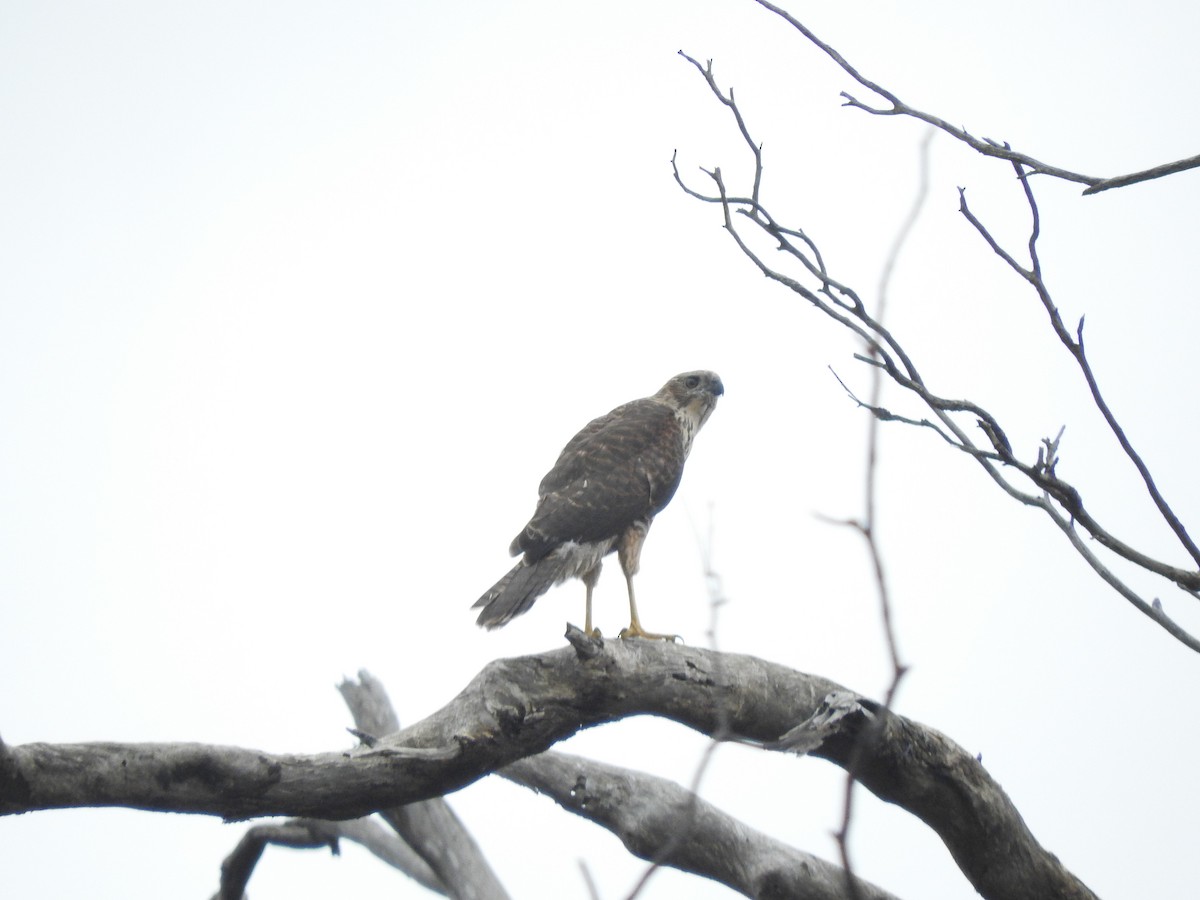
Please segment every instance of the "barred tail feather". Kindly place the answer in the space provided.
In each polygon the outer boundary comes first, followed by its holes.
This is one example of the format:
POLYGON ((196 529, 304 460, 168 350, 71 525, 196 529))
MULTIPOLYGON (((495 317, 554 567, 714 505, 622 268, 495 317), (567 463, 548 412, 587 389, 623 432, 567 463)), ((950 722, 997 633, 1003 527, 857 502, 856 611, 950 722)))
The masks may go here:
POLYGON ((555 584, 572 575, 570 560, 563 555, 554 553, 528 565, 523 559, 476 602, 473 607, 483 607, 476 623, 490 630, 504 625, 512 619, 528 611, 539 597, 555 584))

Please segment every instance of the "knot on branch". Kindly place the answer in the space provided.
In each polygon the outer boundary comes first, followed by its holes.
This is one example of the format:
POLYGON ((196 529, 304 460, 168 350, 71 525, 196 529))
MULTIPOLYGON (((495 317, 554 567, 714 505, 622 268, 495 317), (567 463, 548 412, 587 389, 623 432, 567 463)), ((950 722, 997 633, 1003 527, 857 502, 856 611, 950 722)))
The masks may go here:
POLYGON ((995 420, 990 417, 979 417, 977 421, 978 426, 985 434, 1002 460, 1010 462, 1014 458, 1011 444, 1003 430, 995 420))
POLYGON ((826 695, 817 709, 812 715, 785 733, 776 741, 766 745, 767 749, 788 751, 804 755, 820 747, 828 738, 842 729, 844 720, 858 716, 873 720, 876 715, 864 705, 858 694, 840 689, 826 695))
POLYGON ((604 643, 603 639, 598 632, 594 634, 588 634, 576 626, 568 623, 565 634, 566 639, 574 648, 579 659, 585 661, 596 658, 603 651, 604 643))
POLYGON ((495 707, 492 712, 501 731, 510 738, 518 735, 528 726, 543 720, 546 714, 544 710, 521 705, 495 707))

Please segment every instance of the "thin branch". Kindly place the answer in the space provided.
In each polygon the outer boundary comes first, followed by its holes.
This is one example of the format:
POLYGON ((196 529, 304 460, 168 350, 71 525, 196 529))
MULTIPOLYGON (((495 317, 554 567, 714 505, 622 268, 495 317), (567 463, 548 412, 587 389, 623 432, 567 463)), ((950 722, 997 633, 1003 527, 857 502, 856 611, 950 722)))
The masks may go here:
MULTIPOLYGON (((688 802, 673 805, 672 809, 681 815, 677 816, 665 840, 661 841, 657 852, 647 857, 651 864, 639 878, 625 900, 635 900, 645 890, 651 878, 662 865, 677 865, 671 861, 679 848, 693 841, 693 831, 697 824, 697 817, 701 811, 699 793, 701 783, 721 742, 732 737, 727 723, 720 723, 694 771, 686 795, 688 802)), ((720 575, 713 564, 714 539, 714 515, 710 507, 706 537, 702 540, 697 537, 709 602, 710 620, 708 632, 709 648, 717 652, 718 621, 719 612, 726 602, 720 575)))
MULTIPOLYGON (((926 418, 917 419, 898 414, 887 408, 880 406, 872 406, 869 402, 861 400, 830 365, 829 370, 852 402, 861 409, 869 412, 881 422, 896 422, 914 427, 930 429, 950 446, 980 460, 1006 464, 1012 458, 1010 445, 1004 454, 981 449, 970 442, 961 442, 958 436, 950 433, 942 426, 926 418)), ((996 435, 996 441, 1006 440, 997 427, 980 418, 978 423, 987 433, 996 435)), ((878 364, 869 358, 855 353, 855 359, 873 365, 878 364)), ((1036 503, 1036 498, 1029 495, 1028 499, 1031 504, 1036 503)))
POLYGON ((1200 640, 1186 631, 1167 615, 1158 601, 1148 603, 1122 581, 1096 557, 1070 520, 1063 516, 1048 501, 1043 508, 1055 524, 1068 538, 1077 551, 1098 575, 1140 611, 1190 649, 1200 652, 1200 640))
POLYGON ((296 819, 281 823, 257 825, 248 829, 237 846, 221 864, 221 887, 213 900, 242 900, 254 869, 267 845, 272 844, 297 849, 329 848, 335 855, 339 853, 339 840, 346 839, 358 843, 378 858, 404 873, 435 894, 447 895, 445 887, 423 861, 393 833, 386 830, 374 819, 369 817, 338 822, 308 819, 296 819))
POLYGON ((981 154, 1007 160, 1027 168, 1031 174, 1039 174, 1085 185, 1084 196, 1147 181, 1199 167, 1200 155, 1156 166, 1139 172, 1104 178, 1082 174, 1044 163, 1026 154, 1012 150, 1008 144, 977 137, 939 117, 912 107, 902 101, 893 93, 865 77, 838 52, 820 39, 800 21, 768 0, 755 0, 758 4, 786 21, 829 57, 856 82, 886 100, 890 107, 878 108, 859 101, 847 92, 841 93, 846 105, 874 115, 910 117, 927 123, 966 144, 981 154))
POLYGON ((754 180, 750 202, 756 208, 759 202, 762 172, 762 147, 752 139, 741 113, 734 100, 732 86, 726 96, 717 88, 713 73, 711 58, 704 66, 681 50, 677 53, 693 65, 706 79, 714 91, 717 97, 732 113, 744 140, 749 147, 755 158, 754 180))
MULTIPOLYGON (((892 708, 907 667, 901 660, 893 617, 889 588, 876 530, 877 516, 877 484, 879 449, 879 418, 873 415, 868 421, 867 460, 865 468, 864 513, 862 520, 853 524, 865 540, 874 576, 886 643, 892 668, 892 678, 884 699, 884 711, 892 708)), ((878 293, 878 302, 874 320, 882 324, 885 315, 891 278, 902 251, 918 220, 928 194, 929 180, 929 147, 934 131, 930 130, 921 141, 918 153, 918 188, 912 204, 896 235, 883 267, 878 293)), ((836 837, 846 874, 848 890, 856 900, 862 896, 854 880, 849 847, 849 837, 853 811, 854 786, 857 779, 856 764, 851 763, 845 784, 842 821, 836 837)), ((870 408, 880 408, 884 370, 879 366, 872 366, 870 408)), ((876 740, 874 729, 868 728, 862 731, 862 741, 876 740)), ((872 341, 867 347, 872 361, 878 358, 878 346, 872 341)))
MULTIPOLYGON (((646 854, 635 850, 626 843, 627 848, 650 863, 625 899, 635 900, 647 886, 654 873, 664 865, 696 872, 691 850, 698 844, 706 842, 704 814, 711 809, 698 795, 700 784, 711 763, 716 749, 727 734, 723 729, 709 742, 693 775, 687 791, 680 789, 679 801, 668 804, 670 827, 663 829, 661 820, 652 824, 651 833, 657 832, 660 838, 653 853, 646 854)), ((624 843, 630 832, 626 829, 620 833, 624 843)), ((660 785, 661 793, 671 793, 660 785)), ((651 811, 641 806, 643 814, 651 811)), ((630 810, 626 809, 621 812, 626 816, 630 810)), ((519 766, 528 759, 515 764, 519 766)))
MULTIPOLYGON (((1148 556, 1114 535, 1086 509, 1080 490, 1040 462, 1026 463, 1018 459, 998 419, 972 401, 941 397, 929 389, 901 344, 868 310, 853 290, 832 277, 816 260, 807 237, 800 247, 791 238, 803 230, 781 227, 765 210, 759 198, 734 196, 728 191, 721 169, 702 170, 717 188, 713 196, 688 188, 673 157, 671 164, 676 180, 690 196, 721 205, 724 227, 740 250, 764 276, 783 285, 866 342, 869 355, 858 357, 930 408, 939 425, 922 420, 960 450, 966 451, 1005 492, 1025 505, 1044 509, 1050 501, 1106 548, 1189 592, 1200 595, 1200 571, 1183 569, 1148 556), (816 289, 770 265, 752 249, 735 224, 735 212, 778 242, 778 248, 800 263, 806 273, 818 282, 816 289), (955 417, 967 413, 986 435, 992 449, 983 449, 973 441, 955 417), (1028 479, 1037 493, 1024 492, 1002 475, 1002 468, 1028 479)), ((1074 339, 1067 334, 1045 289, 1037 250, 1040 220, 1034 203, 1030 242, 1031 266, 1026 269, 994 239, 967 207, 965 193, 960 193, 960 208, 996 253, 1038 290, 1060 334, 1086 364, 1081 335, 1074 339)), ((703 66, 681 53, 702 74, 711 92, 736 114, 739 129, 748 147, 757 148, 731 94, 727 97, 716 83, 711 66, 703 66)), ((1155 618, 1170 634, 1191 647, 1196 642, 1175 624, 1155 618)), ((917 421, 892 414, 875 403, 862 403, 881 420, 917 421)), ((761 183, 762 154, 754 152, 755 184, 761 183)), ((1181 524, 1175 530, 1187 547, 1193 546, 1181 524)), ((1159 506, 1170 523, 1175 515, 1163 500, 1159 506)), ((1158 492, 1149 478, 1148 487, 1153 498, 1158 492)), ((816 42, 838 60, 835 50, 816 42)), ((1028 191, 1028 180, 1022 177, 1022 185, 1028 191)), ((1136 466, 1141 459, 1132 453, 1136 466)))
MULTIPOLYGON (((1177 515, 1161 493, 1144 461, 1134 448, 1103 396, 1086 354, 1083 338, 1083 322, 1082 318, 1073 337, 1068 330, 1043 279, 1037 251, 1037 241, 1040 234, 1040 216, 1037 204, 1026 174, 1018 163, 1014 165, 1032 215, 1031 230, 1028 246, 1031 262, 1030 269, 1023 268, 1012 256, 1002 249, 986 227, 968 208, 964 191, 960 190, 960 211, 998 256, 1033 286, 1050 319, 1053 330, 1080 368, 1094 403, 1125 453, 1137 470, 1153 503, 1190 556, 1200 565, 1200 550, 1177 515)), ((1153 562, 1137 554, 1134 561, 1153 570, 1153 562)), ((1121 545, 1112 548, 1128 559, 1131 549, 1121 545)), ((1159 574, 1179 580, 1169 573, 1169 568, 1159 574)), ((1189 585, 1193 589, 1200 587, 1199 582, 1189 585)), ((1188 586, 1186 577, 1180 584, 1188 586)))
POLYGON ((588 893, 589 900, 601 900, 599 889, 591 872, 585 861, 580 860, 579 865, 588 893))
POLYGON ((233 852, 222 862, 220 888, 213 900, 242 900, 251 875, 268 844, 300 849, 327 848, 335 855, 339 854, 338 835, 334 830, 324 827, 324 823, 301 820, 294 820, 285 823, 257 825, 247 830, 233 852))
POLYGON ((1118 188, 1159 178, 1200 167, 1200 155, 1162 164, 1134 173, 1102 179, 1085 190, 1084 195, 1094 194, 1111 189, 1118 188))

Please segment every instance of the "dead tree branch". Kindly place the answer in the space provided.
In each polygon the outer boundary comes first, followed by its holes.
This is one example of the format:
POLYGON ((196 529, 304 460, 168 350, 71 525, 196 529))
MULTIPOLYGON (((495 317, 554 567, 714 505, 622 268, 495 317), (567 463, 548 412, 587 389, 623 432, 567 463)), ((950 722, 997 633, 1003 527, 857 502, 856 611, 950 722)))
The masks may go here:
MULTIPOLYGON (((497 775, 552 798, 559 806, 613 832, 636 857, 714 879, 749 897, 802 897, 814 900, 846 900, 853 895, 847 892, 844 870, 820 858, 800 851, 752 829, 672 781, 552 750, 503 767, 497 775)), ((869 900, 884 900, 895 896, 859 879, 857 896, 869 900)))
MULTIPOLYGON (((1013 167, 1022 186, 1031 215, 1030 236, 1028 240, 1029 267, 1024 267, 1002 249, 984 225, 968 208, 964 189, 960 189, 960 210, 990 246, 1010 267, 1033 287, 1048 315, 1054 332, 1079 367, 1095 404, 1126 455, 1135 467, 1157 509, 1193 560, 1200 565, 1200 550, 1170 505, 1160 492, 1147 466, 1132 445, 1102 394, 1094 373, 1087 358, 1083 338, 1084 322, 1081 318, 1074 335, 1067 329, 1044 281, 1037 246, 1040 235, 1040 213, 1025 168, 1015 161, 1013 167)), ((1145 568, 1152 567, 1153 561, 1138 558, 1137 563, 1145 568)))
POLYGON ((905 116, 925 122, 964 143, 981 154, 1007 160, 1028 170, 1029 174, 1044 175, 1085 185, 1084 196, 1155 179, 1200 167, 1200 155, 1155 166, 1139 172, 1103 178, 1079 173, 1044 163, 1026 154, 1014 150, 1007 144, 987 138, 979 138, 939 117, 915 108, 902 101, 893 92, 866 78, 835 49, 821 40, 801 22, 781 8, 765 0, 754 0, 761 6, 783 19, 834 61, 850 77, 888 103, 888 107, 874 107, 858 100, 846 91, 841 93, 846 105, 874 115, 887 116, 905 116))
MULTIPOLYGON (((875 580, 885 638, 892 668, 892 679, 885 693, 884 710, 891 710, 907 668, 901 660, 893 618, 891 597, 877 532, 877 487, 880 418, 872 416, 868 421, 867 459, 865 469, 863 518, 845 523, 856 529, 865 541, 875 580)), ((891 276, 902 250, 918 220, 928 194, 929 145, 934 132, 930 129, 920 147, 918 189, 912 205, 898 232, 885 262, 879 285, 875 320, 882 322, 886 307, 891 276)), ((853 865, 850 855, 849 838, 852 821, 856 766, 852 764, 847 774, 843 805, 843 818, 836 835, 849 890, 855 900, 860 900, 863 894, 853 879, 853 865)), ((883 374, 880 366, 872 366, 870 407, 879 408, 883 386, 883 374)), ((876 357, 873 344, 867 344, 868 360, 873 362, 876 357)), ((874 737, 870 730, 865 730, 862 737, 868 741, 874 737)))
MULTIPOLYGON (((925 404, 937 422, 921 420, 959 450, 971 456, 1002 489, 1020 503, 1043 510, 1067 535, 1076 550, 1081 546, 1071 535, 1077 525, 1101 546, 1192 595, 1200 597, 1200 569, 1184 569, 1148 555, 1117 536, 1090 512, 1079 489, 1057 473, 1057 459, 1048 459, 1039 447, 1036 459, 1021 460, 996 417, 972 400, 943 397, 930 389, 902 344, 868 307, 856 291, 829 273, 814 241, 800 228, 782 226, 766 208, 761 196, 763 156, 732 96, 717 85, 711 62, 703 64, 680 51, 680 55, 697 69, 718 101, 730 110, 755 163, 751 196, 730 193, 720 168, 700 169, 713 185, 713 192, 700 191, 685 182, 675 156, 671 160, 675 180, 690 197, 721 207, 724 227, 744 255, 766 276, 791 290, 867 343, 868 355, 855 357, 925 404), (801 269, 795 276, 767 263, 741 231, 742 222, 748 222, 750 232, 767 235, 789 265, 801 269), (984 433, 986 444, 975 441, 972 424, 984 433)), ((1083 351, 1082 322, 1074 338, 1066 331, 1043 280, 1037 250, 1040 221, 1028 182, 1029 163, 1014 161, 1034 217, 1029 242, 1030 266, 1024 267, 994 239, 962 201, 962 211, 993 250, 1036 289, 1056 329, 1081 368, 1096 405, 1139 474, 1156 507, 1188 554, 1200 564, 1200 551, 1166 500, 1105 402, 1083 351)), ((1144 614, 1186 646, 1200 653, 1200 640, 1170 619, 1160 607, 1144 599, 1090 553, 1080 553, 1099 575, 1144 614)), ((863 404, 881 420, 917 421, 885 410, 875 401, 863 404)), ((841 57, 780 11, 838 61, 841 57)))
MULTIPOLYGON (((217 900, 240 900, 267 843, 307 848, 329 846, 337 853, 337 840, 342 836, 360 843, 381 859, 436 893, 459 898, 485 898, 503 900, 508 896, 471 836, 443 799, 439 797, 380 812, 396 831, 388 832, 372 817, 342 821, 304 819, 278 824, 253 826, 222 865, 221 886, 217 900)), ((382 685, 363 670, 358 681, 346 680, 338 687, 352 713, 358 733, 370 747, 379 741, 376 736, 397 733, 400 723, 382 685)))
MULTIPOLYGON (((727 601, 721 578, 713 563, 715 528, 715 519, 711 506, 708 513, 708 529, 703 539, 697 534, 698 548, 708 595, 709 625, 707 632, 709 647, 717 659, 718 621, 720 611, 727 601)), ((666 831, 661 838, 652 841, 657 845, 655 852, 648 860, 650 864, 623 900, 636 900, 647 887, 655 873, 664 865, 676 865, 670 860, 680 853, 682 844, 688 842, 692 821, 685 818, 666 831)), ((698 810, 700 785, 714 758, 719 744, 732 736, 723 726, 718 726, 717 733, 710 735, 710 741, 693 772, 684 796, 690 798, 689 805, 677 808, 685 812, 698 810)), ((662 813, 655 815, 662 820, 662 813)), ((651 790, 657 785, 649 784, 651 790)))
POLYGON ((309 820, 294 820, 286 822, 253 826, 245 833, 234 850, 223 862, 221 868, 221 887, 214 900, 242 900, 251 875, 268 844, 300 849, 329 848, 335 855, 340 852, 338 843, 340 835, 335 828, 328 828, 324 822, 309 820))
MULTIPOLYGON (((451 897, 472 900, 505 900, 509 896, 472 836, 441 796, 381 810, 381 815, 434 872, 451 897)), ((338 688, 351 711, 357 730, 377 736, 390 735, 400 731, 399 720, 382 684, 365 671, 360 671, 358 681, 346 679, 338 688)))
MULTIPOLYGON (((641 714, 663 716, 698 731, 776 749, 789 749, 778 738, 820 715, 827 697, 851 694, 831 681, 748 656, 655 642, 589 639, 576 629, 569 629, 570 648, 490 663, 444 708, 372 746, 339 753, 298 755, 194 744, 28 744, 0 750, 0 814, 85 806, 109 806, 218 815, 228 819, 275 815, 343 819, 445 794, 527 756, 539 753, 583 728, 641 714)), ((857 705, 828 725, 811 753, 846 768, 864 725, 881 718, 877 735, 857 762, 858 781, 877 796, 916 815, 941 837, 962 871, 982 897, 1003 900, 1042 896, 1091 899, 1095 896, 1033 837, 1010 799, 976 759, 941 734, 857 696, 857 705)))
POLYGON ((338 822, 329 820, 295 819, 279 823, 256 825, 248 829, 237 846, 221 865, 221 887, 213 900, 242 900, 255 867, 268 844, 298 849, 329 848, 335 854, 339 852, 339 843, 343 838, 360 844, 378 858, 404 873, 435 894, 446 895, 447 891, 430 868, 404 842, 373 818, 369 817, 338 822))

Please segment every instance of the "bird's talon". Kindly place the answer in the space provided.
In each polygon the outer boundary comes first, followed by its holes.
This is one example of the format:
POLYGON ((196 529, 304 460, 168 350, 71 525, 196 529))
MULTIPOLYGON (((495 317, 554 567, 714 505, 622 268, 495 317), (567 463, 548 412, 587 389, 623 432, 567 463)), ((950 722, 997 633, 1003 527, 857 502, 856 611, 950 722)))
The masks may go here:
POLYGON ((672 643, 683 643, 682 638, 678 635, 653 633, 645 631, 639 627, 631 626, 623 628, 619 634, 619 638, 623 640, 632 639, 655 640, 660 640, 672 643))

